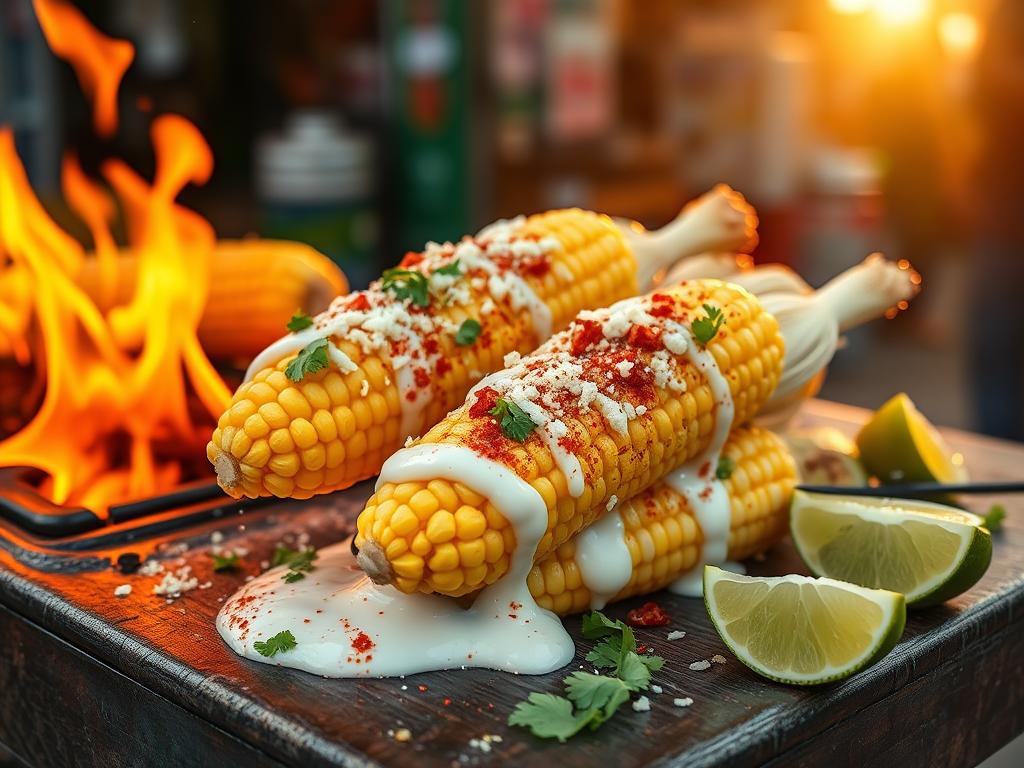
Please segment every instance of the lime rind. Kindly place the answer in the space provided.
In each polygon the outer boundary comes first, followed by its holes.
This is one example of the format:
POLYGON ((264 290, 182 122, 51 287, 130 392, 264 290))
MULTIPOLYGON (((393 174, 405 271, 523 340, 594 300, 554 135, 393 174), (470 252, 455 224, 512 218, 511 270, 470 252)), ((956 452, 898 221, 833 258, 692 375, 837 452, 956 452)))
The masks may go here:
POLYGON ((862 464, 872 474, 887 482, 905 482, 926 481, 951 482, 965 478, 965 471, 953 463, 951 451, 938 431, 920 412, 905 393, 899 393, 883 404, 861 429, 856 438, 862 464))
POLYGON ((944 602, 964 592, 980 580, 991 562, 992 551, 991 534, 983 525, 983 519, 966 511, 926 501, 829 496, 797 490, 791 505, 790 528, 797 551, 812 573, 818 576, 840 577, 866 587, 899 590, 906 594, 908 608, 922 608, 944 602), (814 537, 802 522, 802 517, 816 513, 832 517, 849 517, 852 521, 842 529, 846 546, 853 546, 854 519, 876 526, 871 533, 864 532, 865 539, 892 526, 905 539, 910 539, 914 549, 912 557, 919 561, 940 556, 941 552, 922 552, 913 541, 912 531, 928 526, 942 529, 958 539, 957 550, 947 559, 944 567, 933 568, 929 576, 911 585, 897 580, 896 573, 904 575, 912 571, 912 564, 894 561, 900 548, 883 546, 887 540, 869 551, 886 558, 883 562, 867 563, 861 571, 837 567, 836 561, 852 566, 857 553, 833 558, 831 570, 822 554, 833 542, 812 541, 814 537), (876 578, 888 568, 888 580, 876 578))
POLYGON ((903 595, 885 590, 869 589, 826 577, 814 578, 796 575, 765 578, 750 577, 725 571, 710 565, 704 568, 704 600, 707 613, 718 634, 733 654, 745 665, 761 676, 784 684, 807 686, 826 684, 844 679, 875 664, 890 652, 902 636, 906 621, 906 602, 903 595), (814 584, 820 587, 840 589, 872 602, 883 611, 883 621, 879 622, 882 631, 877 632, 873 643, 849 662, 840 666, 828 665, 816 674, 801 674, 788 670, 772 669, 755 659, 746 647, 735 641, 726 627, 720 623, 713 586, 723 580, 752 584, 764 584, 773 586, 784 583, 801 584, 814 584))

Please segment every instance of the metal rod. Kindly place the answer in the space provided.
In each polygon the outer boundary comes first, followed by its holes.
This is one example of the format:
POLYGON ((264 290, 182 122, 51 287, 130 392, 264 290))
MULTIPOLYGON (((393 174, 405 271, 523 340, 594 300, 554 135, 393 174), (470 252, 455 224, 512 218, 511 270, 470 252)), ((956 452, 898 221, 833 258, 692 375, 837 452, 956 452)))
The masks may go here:
POLYGON ((800 485, 797 489, 809 492, 836 495, 845 495, 879 497, 910 498, 954 493, 961 494, 991 494, 1024 492, 1024 481, 998 481, 996 482, 975 482, 946 484, 930 482, 923 482, 900 484, 891 484, 875 486, 832 486, 800 485))

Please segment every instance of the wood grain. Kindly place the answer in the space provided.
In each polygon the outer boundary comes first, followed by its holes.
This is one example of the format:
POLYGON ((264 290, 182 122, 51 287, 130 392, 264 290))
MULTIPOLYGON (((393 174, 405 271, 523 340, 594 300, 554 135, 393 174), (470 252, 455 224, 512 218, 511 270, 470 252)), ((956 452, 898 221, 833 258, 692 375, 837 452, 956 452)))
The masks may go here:
MULTIPOLYGON (((211 732, 245 745, 263 759, 296 765, 421 765, 506 764, 748 766, 890 764, 971 766, 1024 729, 1024 505, 1020 498, 971 499, 974 510, 984 512, 993 499, 1005 504, 1008 514, 989 573, 970 592, 943 606, 912 614, 904 638, 886 660, 847 681, 815 690, 787 687, 762 680, 732 658, 709 624, 701 602, 660 593, 657 599, 674 619, 670 627, 638 631, 638 639, 666 658, 666 668, 654 677, 665 693, 652 696, 650 713, 622 712, 600 729, 564 744, 544 742, 504 723, 513 706, 531 691, 560 692, 562 678, 580 663, 586 644, 571 667, 545 677, 520 677, 481 670, 421 674, 404 679, 330 680, 242 660, 227 650, 212 626, 221 601, 266 559, 276 542, 304 531, 318 547, 345 534, 369 489, 364 485, 325 499, 252 509, 241 516, 193 527, 177 538, 191 547, 184 557, 210 589, 192 591, 170 604, 150 593, 155 577, 126 576, 108 568, 75 575, 36 572, 0 546, 0 602, 25 622, 61 640, 108 673, 87 678, 100 687, 107 678, 127 680, 152 696, 138 698, 136 718, 161 718, 158 701, 183 713, 180 729, 211 732), (250 551, 240 574, 213 574, 208 550, 212 531, 223 531, 226 546, 244 546, 250 551), (720 652, 729 661, 702 672, 688 670, 689 663, 720 652), (483 734, 499 734, 503 740, 487 755, 468 745, 483 734), (405 727, 414 735, 409 743, 397 743, 387 731, 405 727), (113 598, 114 586, 130 582, 135 589, 127 599, 113 598), (672 707, 672 697, 693 697, 689 709, 672 707), (672 628, 687 631, 685 639, 671 642, 664 638, 672 628)), ((976 480, 1011 480, 1024 475, 1024 447, 947 430, 947 440, 962 453, 976 480)), ((148 740, 115 739, 123 751, 122 763, 148 763, 165 755, 170 736, 156 733, 148 740)), ((802 419, 851 431, 864 417, 863 411, 813 402, 802 419)), ((788 541, 750 569, 762 575, 804 571, 788 541)), ((46 733, 36 716, 11 707, 5 710, 0 742, 14 729, 29 744, 33 729, 46 733)), ((20 678, 40 702, 62 695, 52 675, 20 678)), ((60 718, 67 733, 95 734, 96 719, 65 710, 60 718)), ((110 753, 84 751, 77 763, 111 765, 110 753)), ((641 600, 631 600, 608 610, 618 618, 641 600)), ((82 553, 113 560, 126 549, 82 553)), ((146 556, 154 543, 140 542, 128 548, 146 556)), ((578 618, 566 622, 578 640, 578 618)), ((212 745, 196 736, 196 747, 212 745)))

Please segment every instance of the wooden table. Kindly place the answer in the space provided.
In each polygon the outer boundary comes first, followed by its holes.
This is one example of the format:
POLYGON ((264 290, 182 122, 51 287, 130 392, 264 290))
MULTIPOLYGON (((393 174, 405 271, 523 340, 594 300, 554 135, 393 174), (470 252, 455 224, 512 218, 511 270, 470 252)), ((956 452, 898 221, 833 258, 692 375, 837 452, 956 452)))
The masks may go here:
MULTIPOLYGON (((0 546, 0 742, 29 763, 40 765, 408 765, 620 765, 752 766, 849 765, 955 766, 976 764, 1024 729, 1024 502, 1000 498, 1009 512, 989 572, 973 590, 946 605, 911 614, 903 640, 883 662, 845 682, 812 690, 787 687, 760 679, 730 656, 710 625, 701 602, 664 594, 657 598, 674 619, 671 627, 638 631, 638 639, 666 658, 666 668, 654 677, 665 693, 651 696, 651 712, 622 711, 598 731, 563 744, 538 740, 504 723, 514 704, 533 690, 559 692, 567 670, 541 677, 521 677, 481 670, 423 674, 404 679, 330 680, 239 659, 222 644, 212 624, 220 603, 242 582, 244 574, 213 574, 208 553, 212 531, 223 531, 226 545, 249 547, 245 573, 256 573, 274 544, 287 534, 306 531, 314 545, 324 545, 344 534, 367 492, 367 484, 319 501, 265 507, 193 528, 176 538, 191 547, 184 557, 212 588, 191 591, 170 604, 150 593, 155 577, 124 576, 94 559, 117 556, 127 549, 146 556, 152 542, 93 552, 81 573, 40 572, 20 561, 30 557, 3 537, 0 546), (720 652, 729 660, 704 671, 690 671, 688 663, 720 652), (487 754, 469 744, 486 733, 502 736, 487 754), (124 582, 135 586, 130 597, 115 599, 113 589, 124 582), (408 727, 413 739, 400 744, 387 732, 408 727), (689 709, 674 708, 672 697, 692 696, 689 709), (683 641, 666 641, 669 629, 686 630, 683 641)), ((962 454, 976 479, 1011 479, 1024 474, 1024 447, 946 430, 948 441, 962 454)), ((862 419, 863 411, 824 403, 810 403, 802 419, 851 431, 862 419)), ((804 571, 788 542, 751 568, 754 573, 775 574, 804 571)), ((58 571, 67 565, 35 559, 36 564, 58 571)), ((638 600, 609 609, 618 618, 638 600)), ((973 499, 982 512, 993 499, 973 499)), ((579 620, 566 622, 578 640, 579 620)))

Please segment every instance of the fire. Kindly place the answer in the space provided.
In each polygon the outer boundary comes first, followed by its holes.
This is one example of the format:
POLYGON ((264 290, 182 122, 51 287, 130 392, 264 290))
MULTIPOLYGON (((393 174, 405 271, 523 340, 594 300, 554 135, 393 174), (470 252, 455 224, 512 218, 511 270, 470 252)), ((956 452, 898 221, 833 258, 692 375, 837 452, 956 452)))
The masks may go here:
POLYGON ((117 126, 117 94, 121 79, 133 60, 135 48, 126 41, 113 39, 105 36, 92 27, 81 12, 63 0, 34 0, 34 8, 47 41, 54 53, 72 63, 83 90, 93 101, 94 126, 98 134, 105 137, 113 134, 117 126))
MULTIPOLYGON (((115 293, 117 247, 109 226, 116 207, 103 186, 89 179, 71 154, 64 159, 62 181, 65 198, 91 231, 93 255, 53 222, 31 189, 9 128, 0 128, 0 277, 16 286, 15 300, 0 308, 0 333, 22 362, 31 355, 37 368, 45 371, 46 392, 38 413, 23 429, 0 444, 0 466, 32 467, 47 475, 39 490, 56 503, 82 505, 104 516, 110 504, 169 491, 182 479, 184 460, 201 454, 208 425, 228 404, 230 394, 200 346, 196 335, 208 288, 207 263, 216 241, 212 227, 200 216, 174 202, 185 184, 203 184, 212 173, 213 155, 197 129, 181 116, 161 115, 152 122, 151 139, 156 159, 156 173, 151 185, 118 159, 105 162, 100 171, 120 202, 127 224, 128 246, 138 260, 137 278, 130 301, 102 312, 115 293), (101 298, 94 301, 74 281, 87 258, 98 259, 101 298)), ((96 131, 110 134, 117 126, 116 90, 133 53, 130 43, 102 37, 73 6, 53 0, 36 0, 35 9, 52 50, 70 61, 93 104, 96 131)))

